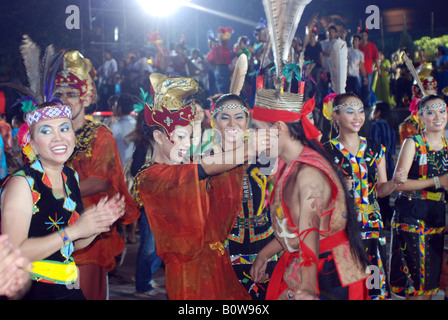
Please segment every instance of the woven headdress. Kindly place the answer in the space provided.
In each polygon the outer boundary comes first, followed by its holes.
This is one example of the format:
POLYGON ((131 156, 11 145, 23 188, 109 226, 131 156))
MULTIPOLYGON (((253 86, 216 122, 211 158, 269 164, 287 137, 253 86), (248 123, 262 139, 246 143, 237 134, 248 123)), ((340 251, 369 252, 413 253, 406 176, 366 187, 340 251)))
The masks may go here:
POLYGON ((195 79, 191 78, 181 77, 169 78, 164 75, 155 73, 150 76, 151 83, 155 92, 154 100, 152 105, 145 104, 145 119, 148 125, 153 126, 158 126, 162 127, 168 136, 174 131, 176 126, 186 126, 192 123, 195 117, 195 108, 191 105, 185 106, 182 100, 192 95, 198 91, 199 85, 195 79))
MULTIPOLYGON (((299 93, 284 92, 285 76, 294 69, 290 63, 290 51, 293 40, 304 10, 311 0, 263 0, 263 4, 267 19, 271 46, 276 70, 274 77, 274 89, 264 89, 262 75, 258 76, 256 97, 253 112, 253 119, 272 123, 277 121, 290 122, 301 120, 308 139, 314 139, 318 137, 320 133, 311 123, 307 118, 314 108, 315 100, 311 99, 304 103, 304 81, 299 81, 299 93)), ((299 65, 295 67, 301 72, 303 65, 299 65)))

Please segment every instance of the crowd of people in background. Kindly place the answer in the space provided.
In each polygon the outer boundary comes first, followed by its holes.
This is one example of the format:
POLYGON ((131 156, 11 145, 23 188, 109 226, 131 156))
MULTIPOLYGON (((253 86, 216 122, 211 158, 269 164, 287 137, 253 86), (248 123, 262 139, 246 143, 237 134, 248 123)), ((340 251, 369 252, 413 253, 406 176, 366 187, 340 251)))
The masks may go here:
MULTIPOLYGON (((165 44, 157 32, 148 36, 152 49, 125 53, 121 52, 114 54, 121 57, 125 54, 125 58, 115 58, 113 52, 105 51, 103 64, 97 66, 96 82, 98 87, 99 100, 94 111, 113 111, 111 100, 123 93, 140 98, 140 87, 146 92, 152 91, 148 76, 153 73, 160 73, 172 76, 186 76, 194 78, 200 83, 204 106, 208 111, 213 103, 212 97, 227 91, 236 61, 241 54, 245 54, 248 59, 249 67, 242 95, 248 101, 253 103, 256 89, 256 76, 259 69, 267 39, 266 25, 261 20, 252 37, 246 35, 233 39, 233 28, 219 28, 218 33, 208 32, 209 52, 202 52, 197 48, 190 48, 183 37, 176 43, 165 44)), ((312 62, 313 66, 306 82, 306 98, 315 96, 317 103, 315 114, 317 122, 323 127, 324 120, 321 113, 324 97, 331 92, 330 61, 330 53, 334 41, 339 38, 345 40, 349 48, 346 92, 354 93, 361 98, 366 106, 371 107, 378 101, 387 103, 391 108, 408 109, 412 100, 414 79, 403 59, 403 54, 409 55, 406 48, 396 48, 395 52, 387 54, 378 49, 377 45, 369 40, 369 31, 364 29, 349 35, 345 29, 332 25, 326 30, 313 29, 308 31, 310 35, 308 43, 303 48, 303 36, 295 37, 291 50, 292 60, 296 62, 300 54, 304 53, 306 61, 312 62)), ((416 69, 427 62, 432 65, 431 75, 438 83, 438 94, 445 99, 442 90, 448 86, 448 50, 442 46, 437 49, 437 57, 435 61, 426 61, 422 58, 412 59, 416 69)))

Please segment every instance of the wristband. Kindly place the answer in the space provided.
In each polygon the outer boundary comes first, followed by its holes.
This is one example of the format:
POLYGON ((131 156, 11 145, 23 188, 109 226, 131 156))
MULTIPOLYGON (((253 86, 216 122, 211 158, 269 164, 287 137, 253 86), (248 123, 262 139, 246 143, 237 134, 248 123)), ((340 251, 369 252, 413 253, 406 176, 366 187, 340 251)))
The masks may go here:
POLYGON ((71 243, 72 242, 69 238, 64 228, 62 228, 58 230, 58 232, 61 237, 63 241, 64 246, 65 246, 71 243))
POLYGON ((440 189, 441 185, 440 187, 439 177, 437 176, 435 176, 434 179, 435 183, 435 187, 436 189, 440 189))

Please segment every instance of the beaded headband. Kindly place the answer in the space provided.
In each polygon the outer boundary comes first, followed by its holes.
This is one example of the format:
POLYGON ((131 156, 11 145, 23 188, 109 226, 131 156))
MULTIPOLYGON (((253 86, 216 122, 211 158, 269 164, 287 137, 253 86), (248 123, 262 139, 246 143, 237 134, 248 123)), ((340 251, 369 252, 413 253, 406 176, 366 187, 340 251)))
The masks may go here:
POLYGON ((431 109, 446 107, 445 108, 447 107, 446 103, 434 103, 436 104, 429 105, 422 107, 419 111, 419 113, 423 113, 423 112, 428 110, 431 109))
POLYGON ((230 110, 239 108, 243 110, 246 114, 249 114, 249 112, 247 108, 245 106, 236 104, 228 104, 230 105, 225 105, 218 108, 212 111, 212 115, 214 116, 221 112, 221 111, 226 110, 230 110))
POLYGON ((54 106, 49 106, 41 109, 37 109, 28 113, 26 116, 26 121, 29 127, 37 123, 45 120, 49 120, 59 118, 67 118, 72 119, 72 115, 71 108, 67 106, 61 105, 54 106))
POLYGON ((341 109, 342 108, 350 106, 354 107, 357 106, 364 106, 362 102, 358 101, 353 101, 349 103, 344 103, 340 105, 335 106, 333 107, 333 111, 336 111, 341 109))

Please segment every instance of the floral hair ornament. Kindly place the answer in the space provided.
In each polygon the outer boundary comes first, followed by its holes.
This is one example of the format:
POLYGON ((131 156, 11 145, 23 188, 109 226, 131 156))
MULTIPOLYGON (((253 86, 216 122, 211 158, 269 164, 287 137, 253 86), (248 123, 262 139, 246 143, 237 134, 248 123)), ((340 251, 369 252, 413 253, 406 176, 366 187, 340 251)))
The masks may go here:
POLYGON ((323 114, 327 120, 333 120, 333 102, 337 95, 336 93, 331 93, 324 98, 323 103, 323 114))
POLYGON ((418 113, 418 109, 419 103, 421 99, 419 98, 415 98, 411 101, 410 105, 409 110, 413 116, 416 116, 418 113))
POLYGON ((145 120, 149 126, 158 126, 162 127, 168 136, 175 130, 176 126, 186 126, 191 124, 195 118, 195 109, 193 105, 184 105, 182 100, 192 95, 198 91, 199 86, 197 81, 193 78, 179 77, 170 78, 161 74, 155 73, 150 76, 151 83, 155 92, 154 101, 152 105, 145 104, 145 120))

